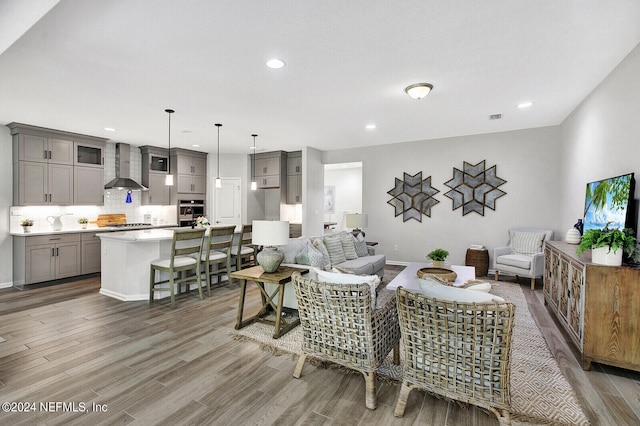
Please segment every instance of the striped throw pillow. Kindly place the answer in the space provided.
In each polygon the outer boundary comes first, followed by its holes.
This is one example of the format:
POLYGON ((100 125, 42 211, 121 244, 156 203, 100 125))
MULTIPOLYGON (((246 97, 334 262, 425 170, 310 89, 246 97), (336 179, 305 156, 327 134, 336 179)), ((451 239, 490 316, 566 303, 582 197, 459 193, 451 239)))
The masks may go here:
POLYGON ((341 235, 341 241, 344 253, 346 260, 350 260, 357 259, 358 255, 356 252, 354 244, 354 239, 353 235, 349 233, 344 233, 346 234, 341 235))
POLYGON ((516 231, 513 236, 511 244, 512 249, 516 254, 531 255, 542 252, 542 247, 545 237, 545 233, 524 232, 516 231))
POLYGON ((324 243, 326 247, 330 257, 332 265, 336 265, 342 263, 346 261, 340 235, 331 235, 324 237, 324 243))

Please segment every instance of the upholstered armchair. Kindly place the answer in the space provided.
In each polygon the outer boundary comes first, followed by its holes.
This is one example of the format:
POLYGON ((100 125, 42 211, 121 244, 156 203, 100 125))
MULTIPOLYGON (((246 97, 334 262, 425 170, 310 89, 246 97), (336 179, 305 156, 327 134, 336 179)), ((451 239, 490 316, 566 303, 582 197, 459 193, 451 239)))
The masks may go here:
POLYGON ((509 231, 509 241, 508 246, 494 248, 493 253, 493 265, 495 273, 495 281, 499 280, 499 273, 513 274, 517 277, 523 276, 531 279, 531 290, 535 290, 535 279, 543 275, 544 265, 543 243, 547 240, 551 240, 553 236, 553 231, 548 229, 534 228, 511 228, 509 231))
POLYGON ((372 309, 371 287, 368 283, 350 284, 342 284, 328 283, 302 277, 298 271, 292 275, 292 282, 297 297, 300 320, 303 332, 301 352, 293 376, 299 379, 307 356, 335 363, 362 373, 365 379, 365 400, 367 409, 375 409, 377 405, 375 372, 393 348, 395 364, 399 364, 399 348, 400 332, 395 301, 392 291, 382 291, 377 300, 377 307, 372 309))
POLYGON ((394 412, 397 417, 403 417, 411 390, 419 389, 461 402, 481 407, 496 415, 501 425, 510 425, 510 367, 512 335, 515 318, 515 305, 509 302, 487 303, 462 303, 431 298, 399 287, 396 291, 397 307, 402 338, 403 362, 402 384, 394 412))

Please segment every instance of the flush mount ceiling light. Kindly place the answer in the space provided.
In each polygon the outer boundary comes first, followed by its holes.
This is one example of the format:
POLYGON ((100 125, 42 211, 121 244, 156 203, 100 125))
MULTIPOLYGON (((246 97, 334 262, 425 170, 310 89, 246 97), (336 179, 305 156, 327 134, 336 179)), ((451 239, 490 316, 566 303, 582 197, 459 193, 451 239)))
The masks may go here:
POLYGON ((368 124, 365 126, 367 130, 372 130, 376 128, 376 125, 374 124, 368 124))
POLYGON ((276 58, 275 58, 268 60, 266 63, 267 67, 274 69, 280 69, 284 67, 285 66, 285 62, 283 60, 276 58))
POLYGON ((416 83, 418 84, 413 84, 405 88, 405 92, 413 99, 421 99, 427 96, 433 88, 433 85, 428 83, 416 83))
POLYGON ((116 131, 116 129, 111 127, 105 127, 104 129, 105 131, 114 132, 116 131))
POLYGON ((519 104, 516 106, 520 109, 527 108, 532 106, 532 102, 531 101, 527 101, 519 104))
POLYGON ((170 152, 171 146, 170 147, 171 127, 171 114, 175 112, 174 110, 170 109, 165 109, 165 112, 168 113, 169 119, 168 142, 168 151, 169 153, 167 159, 167 171, 168 173, 165 178, 165 185, 168 186, 173 186, 173 175, 171 174, 170 165, 170 156, 171 156, 170 152))

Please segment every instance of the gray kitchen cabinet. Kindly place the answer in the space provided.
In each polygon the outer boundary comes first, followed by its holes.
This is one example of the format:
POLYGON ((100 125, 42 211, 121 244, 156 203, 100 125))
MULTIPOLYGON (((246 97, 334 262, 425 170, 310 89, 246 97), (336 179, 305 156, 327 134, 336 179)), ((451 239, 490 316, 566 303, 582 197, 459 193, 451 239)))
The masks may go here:
POLYGON ((104 169, 101 167, 88 167, 74 166, 74 200, 73 204, 78 205, 104 205, 104 169))
POLYGON ((207 172, 207 153, 177 148, 171 148, 170 171, 175 175, 174 180, 174 185, 171 190, 170 201, 171 204, 177 204, 182 200, 191 200, 196 199, 201 200, 205 200, 206 196, 207 172))
POLYGON ((87 232, 81 234, 81 274, 98 273, 101 269, 101 241, 96 232, 91 233, 87 232))
POLYGON ((169 165, 169 153, 168 149, 146 145, 140 147, 142 158, 142 184, 149 189, 142 192, 142 205, 170 205, 170 191, 171 187, 166 185, 165 183, 169 165))
POLYGON ((10 122, 9 126, 13 139, 13 204, 18 206, 41 205, 103 204, 102 198, 104 181, 98 178, 104 174, 104 148, 107 139, 10 122), (82 168, 79 172, 82 178, 74 179, 76 166, 82 168), (99 171, 92 173, 85 170, 92 167, 99 171))
POLYGON ((14 162, 14 205, 69 205, 73 204, 73 191, 74 189, 73 166, 61 164, 51 164, 38 162, 24 161, 19 161, 16 165, 14 162))
POLYGON ((18 152, 18 159, 21 161, 28 161, 48 163, 63 164, 73 165, 74 151, 74 146, 73 141, 59 139, 47 137, 24 134, 19 134, 17 138, 18 152))
POLYGON ((69 234, 58 234, 24 237, 14 237, 14 258, 13 279, 15 285, 30 284, 81 275, 81 247, 80 234, 76 233, 69 234))
POLYGON ((287 154, 282 151, 275 151, 266 153, 256 154, 253 155, 253 173, 258 189, 277 188, 283 188, 286 184, 284 172, 286 171, 287 165, 287 154))
POLYGON ((287 189, 286 204, 298 204, 302 203, 302 160, 301 151, 292 152, 287 154, 287 189))

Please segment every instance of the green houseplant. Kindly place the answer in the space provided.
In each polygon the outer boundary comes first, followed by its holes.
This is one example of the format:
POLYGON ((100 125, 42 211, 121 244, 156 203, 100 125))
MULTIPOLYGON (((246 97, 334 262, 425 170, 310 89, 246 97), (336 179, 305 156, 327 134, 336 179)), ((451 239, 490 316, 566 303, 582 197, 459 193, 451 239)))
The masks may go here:
MULTIPOLYGON (((639 252, 636 245, 637 241, 632 230, 628 228, 622 229, 610 229, 608 224, 602 229, 590 229, 585 232, 576 250, 576 254, 580 255, 587 250, 592 249, 608 248, 605 252, 615 254, 622 250, 621 256, 624 252, 632 261, 637 261, 639 252)), ((594 259, 594 263, 598 263, 594 259)))
POLYGON ((438 248, 428 253, 427 258, 428 258, 433 261, 433 266, 443 266, 445 260, 449 254, 449 252, 441 248, 438 248))

